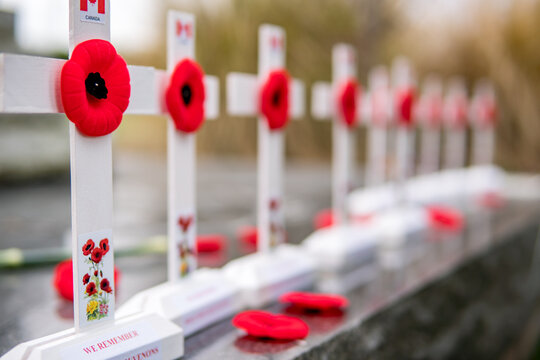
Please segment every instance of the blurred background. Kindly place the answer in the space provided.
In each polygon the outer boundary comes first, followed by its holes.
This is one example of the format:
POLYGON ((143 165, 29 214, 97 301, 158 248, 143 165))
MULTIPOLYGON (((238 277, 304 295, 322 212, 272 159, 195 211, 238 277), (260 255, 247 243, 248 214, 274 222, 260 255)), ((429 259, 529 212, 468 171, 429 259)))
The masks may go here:
MULTIPOLYGON (((470 88, 475 80, 482 77, 491 77, 496 87, 500 109, 497 130, 497 163, 506 169, 532 172, 540 169, 540 56, 540 44, 536 39, 540 29, 540 1, 534 0, 286 0, 217 0, 195 1, 173 0, 156 1, 134 0, 114 0, 111 5, 113 43, 129 64, 165 67, 165 15, 167 9, 179 9, 193 12, 197 14, 196 57, 207 73, 217 75, 223 82, 228 71, 256 72, 257 26, 265 21, 285 27, 287 35, 287 66, 294 76, 304 80, 308 90, 313 81, 330 79, 330 51, 335 42, 349 42, 358 49, 360 79, 364 84, 368 70, 377 63, 389 64, 394 56, 401 54, 410 57, 420 76, 433 72, 447 76, 464 75, 470 88)), ((0 117, 0 181, 53 176, 68 170, 67 128, 64 118, 53 116, 57 121, 43 121, 34 117, 4 116, 0 117), (19 146, 19 135, 37 145, 30 148, 19 146)), ((67 7, 64 0, 0 0, 1 18, 0 51, 29 53, 49 56, 66 57, 68 34, 67 7)), ((198 136, 199 154, 254 158, 256 147, 256 121, 250 119, 227 118, 222 100, 222 115, 218 121, 206 124, 198 136)), ((303 121, 292 122, 287 131, 287 157, 307 161, 328 161, 330 157, 330 123, 313 121, 307 116, 303 121)), ((164 119, 140 116, 127 116, 116 134, 115 144, 118 148, 164 155, 166 147, 165 139, 166 123, 164 119)), ((365 146, 359 145, 358 150, 361 163, 365 146)), ((364 135, 361 128, 358 135, 362 140, 364 135)))

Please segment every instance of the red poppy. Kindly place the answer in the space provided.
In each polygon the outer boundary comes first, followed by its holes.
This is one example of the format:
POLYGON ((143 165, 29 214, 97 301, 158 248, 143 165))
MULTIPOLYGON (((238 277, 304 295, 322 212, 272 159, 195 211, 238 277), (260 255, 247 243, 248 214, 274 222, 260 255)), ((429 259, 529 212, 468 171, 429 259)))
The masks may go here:
POLYGON ((81 43, 75 47, 70 59, 64 64, 61 74, 61 98, 66 115, 77 127, 82 133, 88 136, 102 136, 111 133, 120 125, 123 113, 128 106, 130 94, 130 78, 126 63, 117 53, 113 45, 106 41, 98 39, 93 39, 81 43))
POLYGON ((356 81, 351 79, 346 81, 341 85, 338 93, 337 102, 337 107, 341 116, 341 118, 347 126, 351 128, 356 125, 357 119, 358 103, 358 99, 359 87, 356 81))
MULTIPOLYGON (((53 277, 53 283, 54 287, 59 295, 66 300, 73 301, 73 267, 72 260, 68 259, 61 262, 55 267, 53 277)), ((115 282, 117 289, 121 276, 121 274, 117 267, 114 267, 114 276, 115 282)), ((94 274, 97 275, 97 269, 94 274)))
POLYGON ((258 235, 258 228, 255 226, 242 226, 242 227, 238 229, 237 234, 238 238, 240 239, 242 243, 250 245, 257 245, 258 235))
POLYGON ((259 93, 260 111, 265 117, 271 130, 278 130, 286 126, 289 118, 289 74, 284 70, 277 70, 270 72, 259 93))
POLYGON ((413 106, 415 99, 415 93, 413 88, 403 88, 398 90, 397 90, 395 99, 396 103, 395 102, 396 114, 397 120, 400 125, 407 126, 411 126, 413 122, 413 106))
POLYGON ((313 221, 315 229, 322 229, 324 228, 333 226, 334 222, 334 217, 332 209, 325 209, 317 213, 313 221))
POLYGON ((88 255, 91 253, 95 246, 95 244, 92 239, 89 239, 85 244, 82 248, 83 255, 87 256, 88 255))
POLYGON ((180 216, 178 220, 178 224, 184 233, 188 230, 193 220, 193 216, 190 216, 186 217, 180 216))
POLYGON ((108 238, 105 238, 100 241, 100 247, 103 251, 103 255, 107 254, 110 248, 109 246, 109 242, 108 238))
POLYGON ((204 121, 204 111, 205 89, 203 81, 204 73, 198 64, 194 61, 190 59, 182 59, 176 66, 172 74, 165 96, 166 103, 168 111, 174 122, 176 129, 185 133, 189 133, 197 131, 204 121))
POLYGON ((99 263, 101 260, 104 254, 103 250, 101 248, 97 247, 93 249, 91 255, 91 260, 95 263, 99 263))
POLYGON ((343 308, 348 306, 348 299, 344 296, 328 294, 318 294, 306 292, 290 292, 281 296, 279 300, 283 303, 290 303, 295 306, 301 308, 308 310, 313 310, 326 311, 326 310, 343 308))
POLYGON ((94 276, 97 276, 98 272, 96 269, 94 272, 94 276))
POLYGON ((277 315, 264 311, 252 310, 242 312, 236 315, 232 320, 233 325, 238 328, 245 330, 249 335, 262 338, 268 338, 284 340, 289 340, 304 339, 309 334, 309 329, 305 322, 297 318, 283 315, 277 315))
POLYGON ((427 208, 428 213, 431 226, 436 229, 440 230, 453 231, 459 231, 463 229, 464 223, 464 219, 462 214, 456 210, 448 207, 438 206, 432 206, 427 208))
POLYGON ((90 279, 90 275, 88 273, 84 275, 83 278, 83 283, 84 285, 88 284, 88 283, 90 279))
POLYGON ((100 284, 100 288, 104 291, 108 293, 110 293, 112 292, 112 288, 110 287, 110 283, 108 279, 106 278, 105 278, 101 280, 100 284))
POLYGON ((227 239, 225 236, 218 234, 210 234, 206 235, 201 235, 197 236, 196 242, 197 246, 197 253, 205 253, 216 252, 222 250, 225 246, 227 239))
POLYGON ((90 296, 97 293, 97 291, 96 284, 94 282, 90 282, 86 287, 86 293, 90 296))

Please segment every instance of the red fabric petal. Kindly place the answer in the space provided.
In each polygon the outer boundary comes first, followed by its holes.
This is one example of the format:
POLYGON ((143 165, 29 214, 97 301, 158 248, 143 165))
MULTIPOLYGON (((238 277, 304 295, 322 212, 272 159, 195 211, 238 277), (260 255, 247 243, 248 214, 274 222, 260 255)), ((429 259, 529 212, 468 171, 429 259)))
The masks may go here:
POLYGON ((317 229, 323 229, 321 228, 331 227, 334 223, 334 218, 332 209, 324 209, 316 214, 316 215, 313 222, 314 224, 314 228, 317 229))
MULTIPOLYGON (((53 278, 53 285, 57 292, 59 296, 69 301, 73 301, 73 264, 71 259, 60 262, 54 269, 53 278)), ((115 265, 114 270, 114 274, 115 286, 118 290, 118 286, 121 277, 121 273, 115 265)))
POLYGON ((218 234, 209 234, 207 235, 201 235, 197 236, 197 242, 196 240, 197 248, 197 253, 207 253, 221 251, 225 246, 227 242, 227 238, 225 236, 218 234))
POLYGON ((243 226, 245 227, 241 227, 238 231, 238 237, 242 243, 252 245, 257 245, 258 239, 258 230, 256 226, 243 226))
POLYGON ((464 219, 462 214, 456 210, 451 208, 439 206, 432 206, 427 209, 431 226, 436 229, 450 231, 459 231, 463 229, 464 223, 464 219))
POLYGON ((277 130, 283 128, 287 125, 289 118, 289 74, 284 70, 276 70, 269 73, 268 77, 260 90, 259 98, 260 104, 260 110, 267 120, 268 125, 271 130, 277 130))
POLYGON ((166 93, 166 103, 168 111, 174 122, 176 129, 186 133, 196 132, 204 122, 204 111, 205 89, 203 81, 204 74, 200 66, 194 61, 190 59, 182 59, 176 66, 171 76, 169 84, 166 93), (190 100, 186 103, 182 95, 182 89, 187 86, 190 90, 190 100))
POLYGON ((410 88, 404 88, 397 91, 395 99, 396 112, 397 120, 400 125, 407 126, 411 126, 413 122, 413 106, 415 99, 415 94, 414 89, 410 88))
POLYGON ((232 320, 233 325, 238 328, 245 330, 249 335, 261 338, 268 338, 286 340, 304 339, 309 334, 309 327, 301 320, 294 317, 282 315, 277 315, 264 311, 252 310, 250 311, 245 311, 236 315, 232 320))
POLYGON ((329 294, 320 294, 305 292, 289 292, 280 297, 279 301, 283 303, 290 303, 295 306, 301 308, 308 310, 317 310, 324 311, 326 310, 343 308, 348 306, 348 299, 344 296, 329 294))
POLYGON ((97 39, 81 42, 74 50, 70 59, 64 64, 61 74, 61 98, 65 113, 69 120, 73 122, 82 133, 88 136, 102 136, 110 133, 117 129, 121 122, 123 113, 128 108, 130 93, 130 78, 126 63, 117 53, 113 45, 106 41, 97 39), (105 82, 108 93, 106 99, 99 99, 87 93, 85 81, 89 74, 98 72, 105 82))
POLYGON ((359 87, 356 81, 352 80, 346 80, 341 86, 338 93, 338 100, 337 98, 339 113, 340 111, 341 118, 347 126, 351 128, 355 126, 357 122, 358 100, 359 87))

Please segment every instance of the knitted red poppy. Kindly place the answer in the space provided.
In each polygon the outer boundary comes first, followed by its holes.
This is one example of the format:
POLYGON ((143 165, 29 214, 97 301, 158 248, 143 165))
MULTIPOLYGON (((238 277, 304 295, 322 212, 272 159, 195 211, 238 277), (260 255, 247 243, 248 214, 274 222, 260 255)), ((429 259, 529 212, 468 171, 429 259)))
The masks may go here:
POLYGON ((205 253, 216 252, 222 250, 225 246, 227 239, 225 236, 218 234, 209 234, 207 235, 201 235, 197 236, 196 245, 197 243, 197 253, 205 253))
POLYGON ((265 117, 271 130, 278 130, 286 126, 289 118, 289 74, 284 70, 276 70, 271 72, 270 72, 265 82, 262 86, 259 93, 260 111, 265 117))
POLYGON ((347 126, 351 128, 356 125, 357 120, 358 100, 359 87, 356 81, 352 80, 346 80, 341 86, 338 93, 337 101, 338 105, 337 107, 341 116, 341 118, 347 126))
POLYGON ((334 223, 334 217, 332 209, 325 209, 320 211, 316 214, 316 215, 313 221, 314 225, 315 230, 322 229, 327 227, 331 227, 334 223))
POLYGON ((240 239, 242 243, 250 245, 257 245, 258 239, 258 228, 255 226, 244 226, 240 228, 239 229, 237 233, 238 238, 240 239))
POLYGON ((95 39, 83 42, 76 46, 69 60, 64 64, 61 74, 61 99, 67 117, 76 125, 80 132, 88 136, 102 136, 111 133, 120 125, 123 113, 128 106, 130 94, 130 78, 126 63, 117 53, 113 45, 103 40, 95 39))
POLYGON ((464 219, 462 214, 456 210, 448 207, 438 206, 432 206, 427 208, 430 223, 432 227, 439 230, 452 231, 459 231, 463 229, 464 223, 464 219))
POLYGON ((411 126, 413 122, 413 106, 415 98, 414 88, 403 88, 398 90, 397 90, 395 99, 396 103, 395 102, 396 115, 398 124, 405 126, 411 126))
MULTIPOLYGON (((73 301, 73 268, 72 259, 61 261, 55 268, 53 275, 53 284, 59 296, 67 300, 73 301)), ((117 289, 121 276, 121 274, 117 267, 114 267, 114 275, 115 285, 117 289)))
POLYGON ((249 335, 261 338, 266 338, 288 340, 304 339, 309 334, 309 328, 303 321, 297 318, 283 315, 277 315, 264 311, 253 310, 242 312, 236 315, 232 320, 233 325, 238 328, 245 330, 249 335))
POLYGON ((168 111, 174 122, 176 129, 186 133, 196 132, 204 122, 204 111, 205 89, 203 81, 204 74, 201 68, 195 61, 186 58, 180 61, 176 66, 170 78, 170 81, 166 93, 166 103, 168 111))
POLYGON ((320 294, 305 292, 291 292, 284 294, 280 297, 279 301, 283 303, 289 303, 297 307, 307 310, 315 310, 324 311, 326 310, 343 308, 348 306, 348 301, 346 297, 338 295, 328 294, 320 294))

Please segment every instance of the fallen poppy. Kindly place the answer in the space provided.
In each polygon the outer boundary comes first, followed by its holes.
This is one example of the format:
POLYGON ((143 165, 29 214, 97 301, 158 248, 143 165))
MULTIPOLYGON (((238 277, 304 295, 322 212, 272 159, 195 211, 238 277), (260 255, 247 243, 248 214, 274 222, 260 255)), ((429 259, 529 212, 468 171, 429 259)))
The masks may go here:
POLYGON ((290 303, 295 306, 301 308, 308 310, 315 310, 324 311, 332 309, 340 309, 348 306, 348 301, 346 297, 332 294, 320 294, 305 292, 291 292, 284 294, 280 297, 279 301, 283 303, 290 303))
POLYGON ((346 80, 341 86, 338 93, 337 102, 338 108, 342 119, 345 123, 350 128, 355 126, 357 121, 358 101, 359 86, 356 81, 352 80, 346 80))
POLYGON ((206 235, 199 235, 196 240, 197 250, 198 253, 205 253, 216 252, 222 250, 225 246, 227 239, 225 236, 218 234, 210 234, 206 235))
POLYGON ((284 70, 277 70, 270 72, 265 82, 260 89, 260 110, 267 120, 270 130, 278 130, 286 126, 289 118, 289 74, 284 70))
POLYGON ((244 226, 240 228, 239 229, 237 233, 238 237, 242 243, 249 245, 257 245, 258 239, 258 228, 255 226, 244 226))
MULTIPOLYGON (((59 295, 66 300, 73 301, 73 267, 72 260, 68 259, 61 262, 55 267, 53 275, 53 283, 54 287, 59 295)), ((118 284, 122 275, 116 266, 114 269, 114 275, 115 285, 118 289, 118 284)))
POLYGON ((261 338, 267 338, 285 340, 289 340, 304 339, 309 334, 309 328, 303 321, 295 317, 280 315, 276 315, 265 311, 253 310, 242 312, 236 315, 232 320, 233 325, 238 328, 245 330, 249 335, 261 338))
POLYGON ((197 131, 204 122, 204 112, 205 90, 203 79, 204 74, 201 68, 195 61, 186 58, 180 61, 176 66, 171 76, 169 84, 165 94, 167 109, 174 122, 176 129, 185 133, 189 133, 197 131))
POLYGON ((62 103, 66 117, 76 125, 80 132, 88 136, 101 136, 106 135, 116 130, 122 120, 123 113, 128 106, 130 95, 130 78, 126 63, 117 53, 113 45, 104 40, 94 39, 83 42, 76 46, 70 58, 64 65, 61 72, 61 81, 60 86, 62 103))
POLYGON ((413 107, 415 96, 414 89, 408 87, 400 89, 396 92, 395 101, 396 115, 398 124, 405 126, 411 126, 413 122, 413 107))
POLYGON ((463 229, 464 223, 464 219, 462 214, 458 211, 454 209, 448 207, 438 206, 432 206, 427 208, 429 219, 431 226, 436 229, 450 231, 459 231, 463 229))
POLYGON ((334 224, 334 217, 332 209, 325 209, 320 211, 316 214, 316 215, 313 221, 315 230, 316 229, 321 229, 325 228, 330 227, 334 224))

